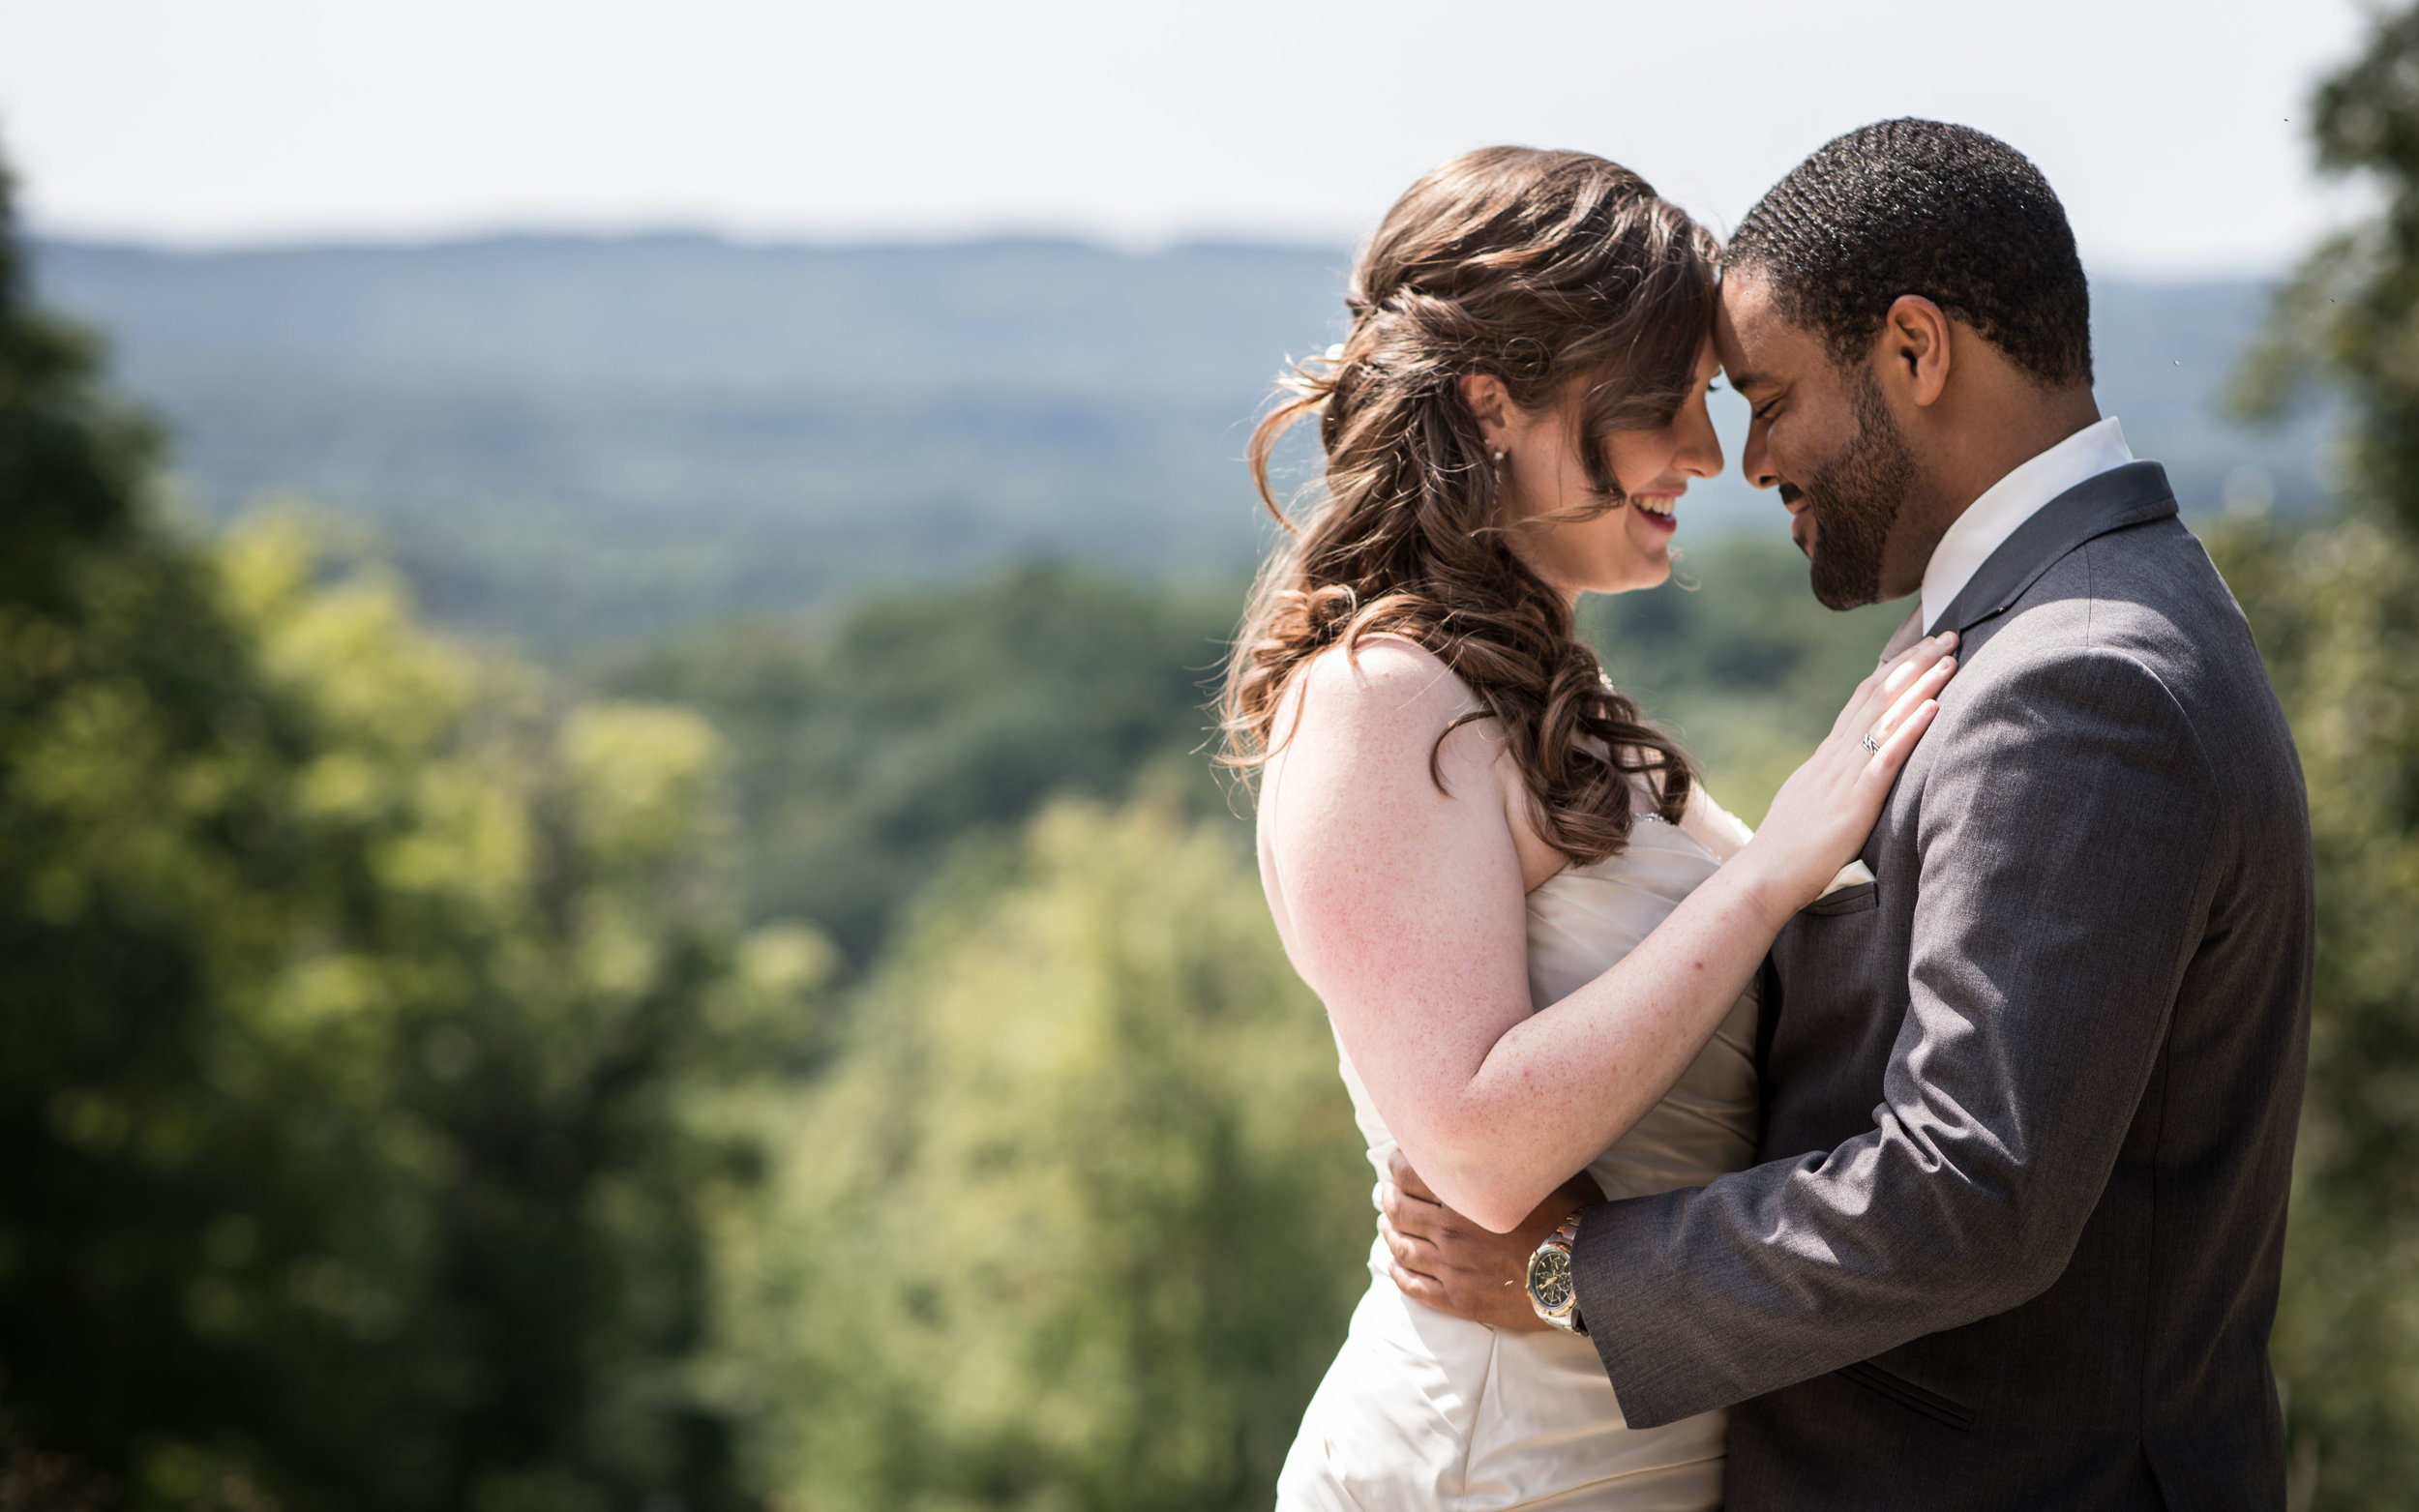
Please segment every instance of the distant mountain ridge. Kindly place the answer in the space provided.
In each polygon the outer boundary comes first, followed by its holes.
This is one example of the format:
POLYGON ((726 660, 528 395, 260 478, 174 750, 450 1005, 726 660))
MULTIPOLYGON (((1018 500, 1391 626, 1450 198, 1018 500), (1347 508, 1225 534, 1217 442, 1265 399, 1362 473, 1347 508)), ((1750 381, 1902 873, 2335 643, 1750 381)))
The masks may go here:
MULTIPOLYGON (((1268 529, 1239 463, 1249 426, 1281 364, 1341 334, 1344 250, 1200 243, 1143 252, 1040 238, 923 246, 753 246, 690 234, 618 238, 507 237, 451 243, 195 252, 58 241, 36 244, 36 278, 48 301, 110 334, 122 380, 172 422, 181 492, 206 518, 221 519, 267 494, 296 494, 374 524, 444 619, 555 646, 620 638, 738 613, 802 612, 870 581, 940 580, 1019 554, 1069 555, 1158 575, 1239 572, 1268 529)), ((2265 305, 2260 283, 2096 284, 2096 352, 2105 410, 2122 416, 2138 454, 2166 460, 2189 508, 2264 488, 2290 507, 2318 496, 2320 416, 2269 435, 2223 422, 2210 402, 2265 305)), ((1731 476, 1684 504, 1684 535, 1777 524, 1776 508, 1731 476)), ((1721 416, 1734 456, 1743 411, 1725 398, 1721 416)))

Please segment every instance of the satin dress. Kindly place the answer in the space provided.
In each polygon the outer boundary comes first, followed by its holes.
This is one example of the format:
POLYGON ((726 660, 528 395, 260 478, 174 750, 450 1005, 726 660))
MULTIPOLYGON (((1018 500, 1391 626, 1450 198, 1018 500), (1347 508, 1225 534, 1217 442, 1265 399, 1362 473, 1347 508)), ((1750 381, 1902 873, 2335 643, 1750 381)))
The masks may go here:
MULTIPOLYGON (((1348 1338, 1312 1402, 1278 1480, 1279 1512, 1488 1512, 1515 1508, 1599 1509, 1603 1512, 1699 1512, 1721 1504, 1725 1415, 1717 1410, 1654 1429, 1630 1430, 1590 1341, 1557 1332, 1508 1332, 1430 1310, 1405 1297, 1388 1277, 1389 1255, 1381 1239, 1370 1251, 1371 1285, 1353 1316, 1348 1338)), ((1709 803, 1692 804, 1687 828, 1642 819, 1619 855, 1553 875, 1527 897, 1527 959, 1533 1011, 1559 1000, 1616 964, 1719 865, 1707 842, 1745 841, 1746 827, 1709 803)), ((1752 992, 1741 998, 1671 1091, 1588 1169, 1610 1199, 1692 1187, 1752 1163, 1759 1112, 1753 1055, 1757 1007, 1752 992)), ((1348 1058, 1341 1068, 1373 1166, 1382 1177, 1396 1144, 1348 1058)))

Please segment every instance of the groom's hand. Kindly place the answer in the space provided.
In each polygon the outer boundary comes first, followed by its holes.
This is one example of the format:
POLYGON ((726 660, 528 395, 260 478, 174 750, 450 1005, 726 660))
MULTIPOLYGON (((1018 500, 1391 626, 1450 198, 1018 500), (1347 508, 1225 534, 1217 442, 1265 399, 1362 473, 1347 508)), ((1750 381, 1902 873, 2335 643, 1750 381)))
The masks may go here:
POLYGON ((1548 1197, 1511 1233, 1494 1234, 1441 1203, 1398 1150, 1390 1159, 1387 1180, 1380 1185, 1381 1231, 1391 1256, 1390 1276, 1403 1294, 1430 1308, 1501 1328, 1540 1331, 1549 1326, 1536 1316, 1525 1288, 1528 1260, 1539 1245, 1570 1212, 1604 1201, 1594 1180, 1583 1171, 1548 1197))

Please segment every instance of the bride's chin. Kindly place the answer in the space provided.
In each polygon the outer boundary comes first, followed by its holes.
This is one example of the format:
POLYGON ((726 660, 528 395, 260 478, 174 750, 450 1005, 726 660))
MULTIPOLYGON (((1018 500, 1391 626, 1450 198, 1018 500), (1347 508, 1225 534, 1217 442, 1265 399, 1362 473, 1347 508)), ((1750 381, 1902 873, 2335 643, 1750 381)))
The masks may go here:
POLYGON ((1631 584, 1635 588, 1642 589, 1659 586, 1668 580, 1672 573, 1674 565, 1670 551, 1666 548, 1646 557, 1642 563, 1636 580, 1631 584))

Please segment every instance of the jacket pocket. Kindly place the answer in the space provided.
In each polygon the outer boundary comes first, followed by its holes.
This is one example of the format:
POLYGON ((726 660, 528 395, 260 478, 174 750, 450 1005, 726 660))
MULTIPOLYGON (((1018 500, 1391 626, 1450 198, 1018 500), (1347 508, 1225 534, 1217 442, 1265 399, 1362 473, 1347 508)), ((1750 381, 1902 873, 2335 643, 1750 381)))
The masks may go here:
POLYGON ((1802 914, 1811 916, 1843 915, 1875 908, 1878 904, 1877 881, 1865 881, 1825 895, 1801 910, 1802 914))
POLYGON ((1910 1409, 1960 1431, 1972 1431, 1978 1419, 1974 1409, 1867 1361, 1840 1367, 1836 1374, 1910 1409))

